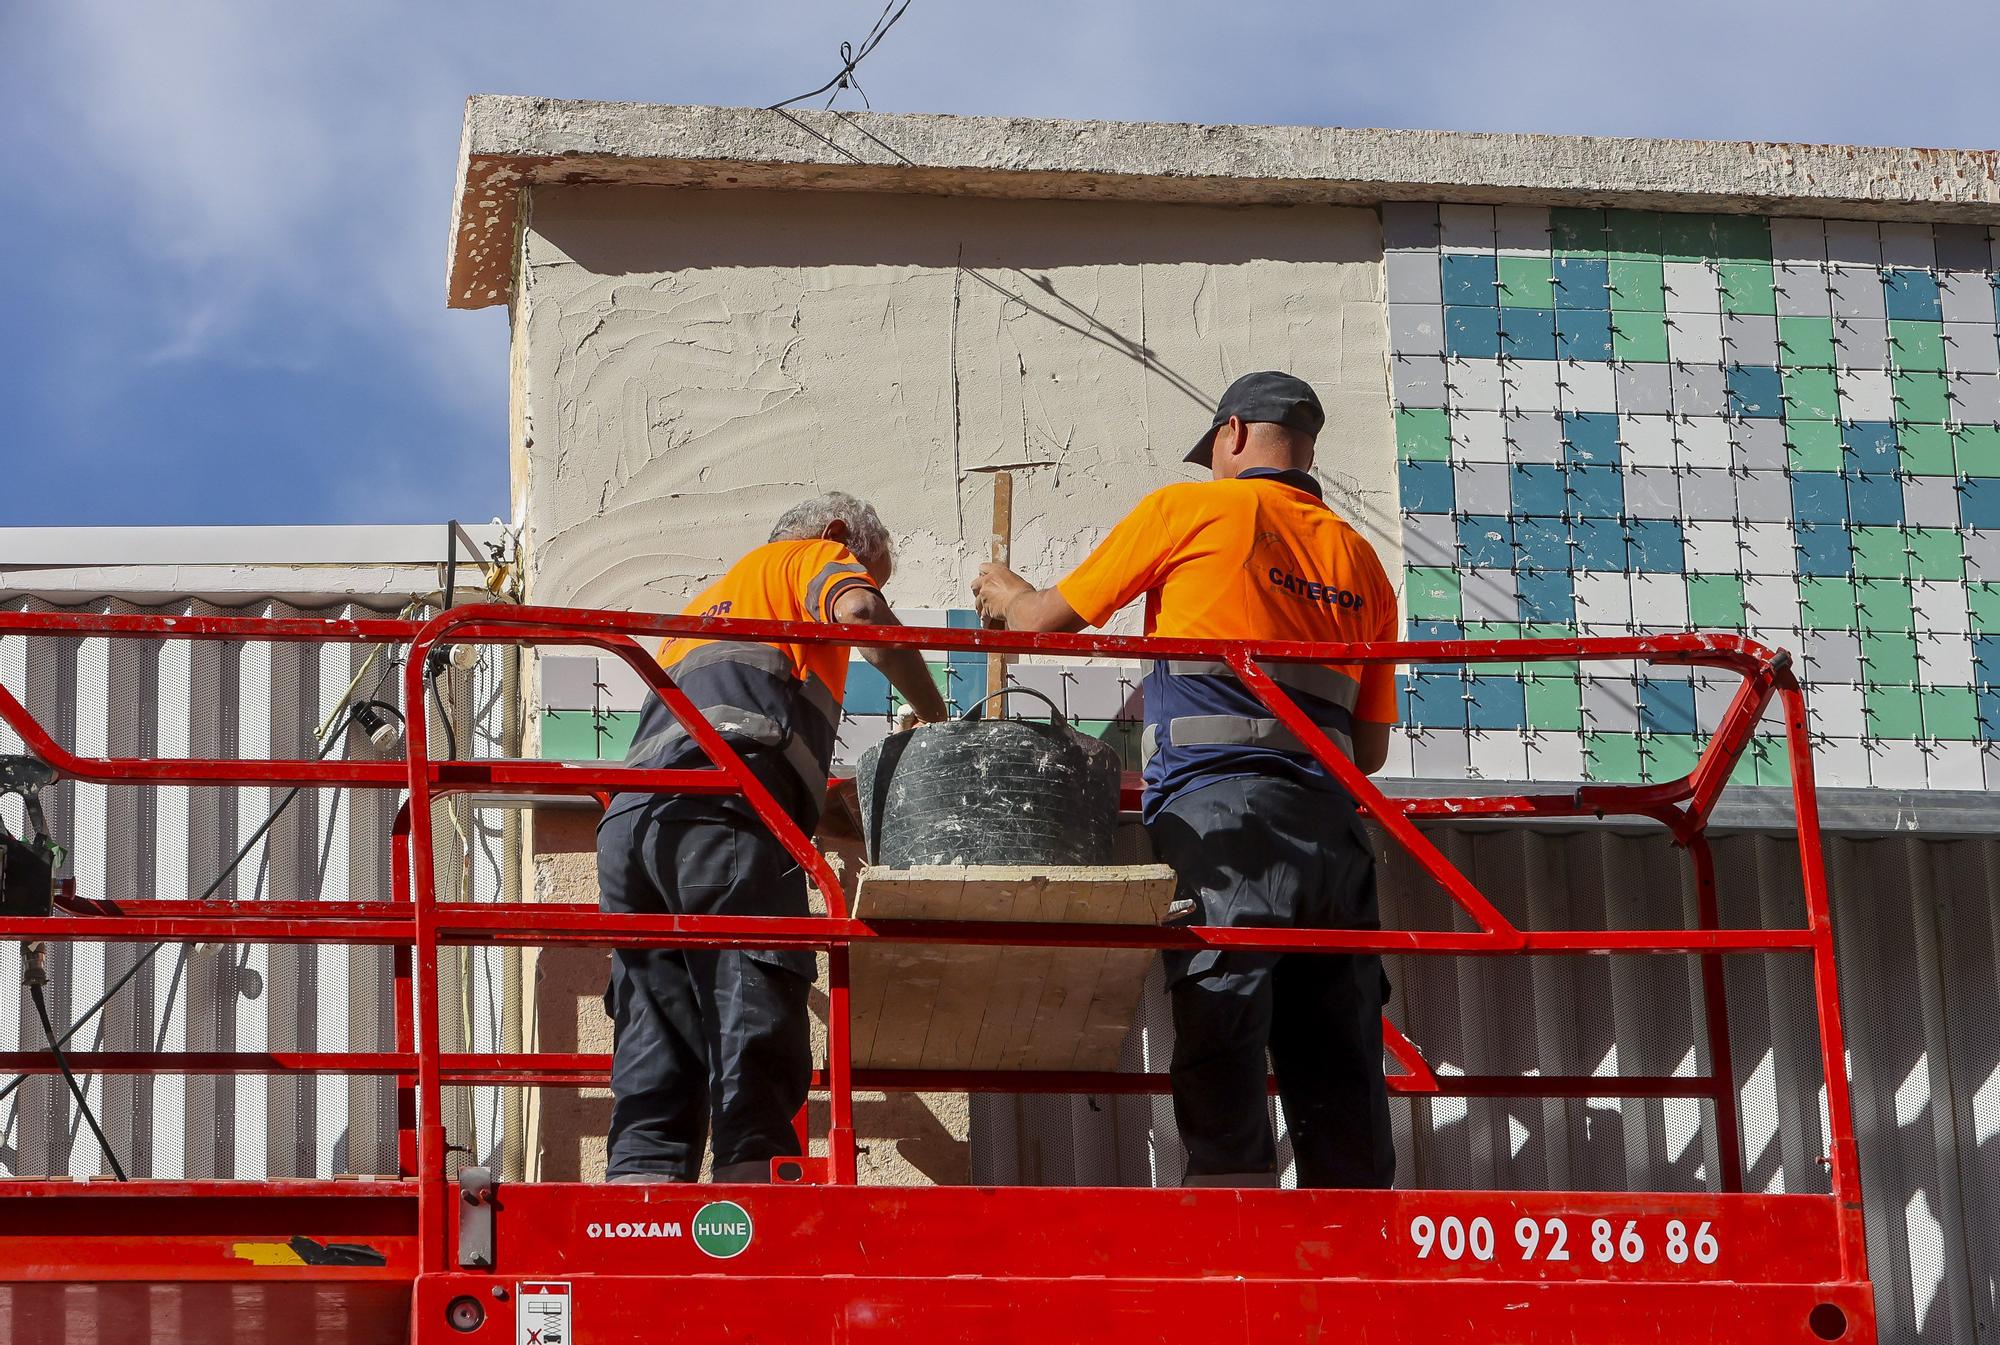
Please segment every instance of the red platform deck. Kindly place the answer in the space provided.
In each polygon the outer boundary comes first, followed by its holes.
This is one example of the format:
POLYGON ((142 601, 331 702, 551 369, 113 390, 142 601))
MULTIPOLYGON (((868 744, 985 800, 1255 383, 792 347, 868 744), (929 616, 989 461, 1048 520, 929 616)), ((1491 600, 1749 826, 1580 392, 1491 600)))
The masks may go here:
MULTIPOLYGON (((1785 658, 1735 636, 1338 646, 813 626, 547 609, 459 608, 425 623, 0 613, 0 635, 406 644, 407 757, 399 762, 102 759, 68 753, 0 686, 0 717, 62 774, 107 783, 286 784, 408 790, 396 837, 396 902, 229 903, 86 897, 57 919, 0 918, 0 939, 367 943, 397 946, 398 1041, 389 1053, 73 1055, 76 1069, 103 1072, 351 1072, 395 1075, 402 1099, 404 1177, 328 1182, 0 1182, 0 1322, 19 1340, 150 1340, 510 1342, 589 1345, 680 1338, 769 1341, 927 1339, 1525 1341, 1874 1340, 1874 1328, 1804 701, 1785 658), (1080 946, 1240 945, 1307 950, 1370 948, 1416 955, 1661 954, 1699 957, 1710 1073, 1695 1077, 1437 1077, 1415 1045, 1385 1023, 1397 1091, 1444 1096, 1695 1097, 1712 1103, 1721 1162, 1712 1193, 1329 1192, 856 1187, 852 1092, 857 1088, 1093 1092, 1162 1090, 1156 1075, 858 1074, 848 1060, 847 950, 866 939, 1080 946), (1468 932, 1186 930, 856 921, 824 859, 631 637, 663 635, 917 646, 933 650, 1224 659, 1448 893, 1475 927, 1468 932), (438 951, 459 943, 813 947, 830 958, 827 1156, 802 1164, 800 1185, 635 1187, 504 1184, 475 1198, 449 1175, 439 1091, 448 1084, 602 1085, 601 1056, 447 1054, 439 1048, 438 951), (1262 661, 1424 661, 1642 660, 1731 670, 1744 683, 1693 771, 1677 782, 1501 797, 1389 800, 1332 747, 1260 668, 1262 661), (820 886, 829 915, 798 920, 606 917, 588 909, 446 905, 435 900, 431 802, 447 792, 600 794, 637 789, 742 794, 820 886), (716 763, 713 769, 634 772, 613 765, 429 760, 421 669, 435 644, 593 644, 621 655, 648 680, 716 763), (1413 824, 1422 817, 1591 816, 1641 817, 1663 825, 1689 856, 1700 919, 1690 930, 1524 930, 1510 923, 1413 824), (1826 1079, 1831 1196, 1744 1195, 1721 959, 1779 954, 1810 958, 1826 1079), (1720 929, 1705 825, 1756 724, 1775 700, 1788 736, 1808 923, 1791 930, 1720 929)), ((0 1059, 0 1069, 48 1070, 49 1057, 28 1050, 0 1059)))

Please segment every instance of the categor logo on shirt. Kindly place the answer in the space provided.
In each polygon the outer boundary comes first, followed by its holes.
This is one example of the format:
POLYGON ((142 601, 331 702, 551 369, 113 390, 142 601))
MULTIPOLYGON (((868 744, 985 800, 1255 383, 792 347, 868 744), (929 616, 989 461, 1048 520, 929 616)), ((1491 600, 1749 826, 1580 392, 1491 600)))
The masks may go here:
POLYGON ((1268 570, 1267 577, 1271 585, 1303 600, 1358 611, 1364 606, 1362 596, 1346 588, 1305 579, 1274 566, 1268 570))

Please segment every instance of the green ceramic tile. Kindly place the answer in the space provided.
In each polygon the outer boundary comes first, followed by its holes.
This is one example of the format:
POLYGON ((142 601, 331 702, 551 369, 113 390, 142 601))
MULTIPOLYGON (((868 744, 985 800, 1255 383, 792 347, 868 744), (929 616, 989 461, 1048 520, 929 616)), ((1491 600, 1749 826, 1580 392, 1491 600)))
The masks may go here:
POLYGON ((1608 249, 1614 258, 1658 259, 1661 254, 1662 240, 1662 216, 1659 212, 1613 209, 1605 212, 1608 249))
POLYGON ((1600 209, 1557 207, 1550 211, 1554 250, 1565 255, 1603 256, 1608 243, 1608 236, 1604 210, 1600 209))
POLYGON ((1756 783, 1768 786, 1791 786, 1792 778, 1788 745, 1783 738, 1753 738, 1750 755, 1754 758, 1756 766, 1756 783))
POLYGON ((1974 634, 2000 634, 2000 582, 1979 580, 1968 583, 1966 590, 1970 628, 1974 634))
POLYGON ((1800 576, 1800 625, 1807 630, 1853 630, 1857 628, 1856 596, 1853 580, 1838 577, 1800 576))
POLYGON ((1743 629, 1745 617, 1744 583, 1740 577, 1732 575, 1688 575, 1687 580, 1689 619, 1692 627, 1705 630, 1738 630, 1743 629))
POLYGON ((1523 307, 1549 309, 1554 307, 1554 283, 1551 257, 1542 256, 1503 256, 1498 259, 1499 298, 1502 307, 1523 307))
POLYGON ((1404 460, 1450 460, 1449 414, 1443 409, 1404 408, 1396 411, 1396 428, 1399 453, 1404 460))
POLYGON ((1942 374, 1926 373, 1899 373, 1892 375, 1892 394, 1896 420, 1903 422, 1943 423, 1951 417, 1946 378, 1942 374))
POLYGON ((1772 315, 1776 313, 1772 264, 1767 261, 1722 261, 1719 266, 1719 284, 1722 306, 1725 313, 1752 315, 1772 315))
POLYGON ((1910 554, 1910 574, 1913 579, 1940 581, 1963 580, 1965 572, 1963 548, 1957 529, 1937 527, 1919 527, 1906 530, 1910 554))
POLYGON ((1973 689, 1969 687, 1933 687, 1920 690, 1923 731, 1925 737, 1943 740, 1970 741, 1979 739, 1977 703, 1973 689))
POLYGON ((1692 735, 1664 734, 1649 734, 1642 738, 1643 767, 1646 781, 1661 782, 1681 779, 1693 769, 1699 757, 1698 740, 1692 735))
POLYGON ((1840 417, 1835 375, 1832 369, 1808 368, 1786 368, 1781 379, 1786 420, 1834 421, 1840 417))
POLYGON ((1860 640, 1864 684, 1889 685, 1912 685, 1918 680, 1919 657, 1915 638, 1910 632, 1863 631, 1860 640))
POLYGON ((1608 264, 1608 283, 1611 307, 1614 311, 1663 313, 1665 309, 1664 276, 1662 263, 1656 259, 1614 257, 1608 264))
POLYGON ((1899 576, 1894 578, 1860 578, 1855 581, 1856 601, 1859 628, 1864 632, 1908 632, 1915 629, 1912 590, 1907 580, 1899 576))
POLYGON ((1429 567, 1410 567, 1406 577, 1406 599, 1410 618, 1414 620, 1437 620, 1458 621, 1461 614, 1460 574, 1454 569, 1429 567))
POLYGON ((1795 471, 1840 471, 1844 465, 1844 453, 1840 424, 1833 420, 1797 420, 1786 418, 1785 431, 1791 469, 1795 471))
MULTIPOLYGON (((1573 626, 1562 623, 1528 623, 1524 629, 1525 638, 1539 640, 1559 640, 1575 638, 1577 632, 1573 626)), ((1581 668, 1577 660, 1538 660, 1531 666, 1536 670, 1547 675, 1566 674, 1573 675, 1581 668)))
POLYGON ((1536 665, 1524 678, 1527 722, 1530 728, 1543 731, 1580 732, 1583 726, 1581 706, 1581 682, 1576 676, 1549 672, 1546 665, 1536 665))
POLYGON ((1851 533, 1855 575, 1876 579, 1889 578, 1900 580, 1907 576, 1909 564, 1906 539, 1901 528, 1865 526, 1853 528, 1851 533))
POLYGON ((2000 427, 1984 424, 1969 424, 1960 427, 1955 436, 1955 456, 1958 473, 1965 476, 2000 477, 2000 427))
POLYGON ((1788 370, 1795 367, 1833 368, 1836 364, 1832 319, 1826 318, 1787 316, 1779 318, 1779 340, 1783 364, 1788 370))
POLYGON ((1586 775, 1590 780, 1602 782, 1639 782, 1643 775, 1643 764, 1637 734, 1590 733, 1585 735, 1585 757, 1586 775))
POLYGON ((1635 312, 1615 312, 1612 316, 1614 358, 1618 360, 1637 363, 1665 363, 1669 359, 1665 313, 1635 312))
POLYGON ((1773 256, 1768 219, 1759 215, 1720 215, 1713 217, 1714 255, 1720 260, 1756 260, 1768 263, 1773 256))
POLYGON ((1918 371, 1941 372, 1945 369, 1943 322, 1901 319, 1893 319, 1889 321, 1891 366, 1898 371, 1918 371))
POLYGON ((541 756, 547 760, 568 760, 621 759, 629 749, 640 715, 637 711, 594 713, 590 711, 548 711, 541 713, 541 756))
MULTIPOLYGON (((1522 626, 1518 623, 1475 621, 1465 623, 1464 630, 1466 640, 1504 640, 1521 638, 1522 626)), ((1520 674, 1524 666, 1518 661, 1479 662, 1468 666, 1472 673, 1500 674, 1520 674)))
POLYGON ((1922 709, 1918 689, 1913 686, 1889 686, 1877 685, 1864 688, 1864 711, 1867 735, 1875 738, 1896 739, 1909 739, 1922 737, 1922 709))
POLYGON ((1660 253, 1666 260, 1699 261, 1714 258, 1718 252, 1715 215, 1668 212, 1662 215, 1660 253))
POLYGON ((1912 475, 1951 476, 1956 474, 1956 458, 1952 435, 1945 426, 1934 424, 1912 424, 1900 428, 1898 435, 1900 469, 1912 475))

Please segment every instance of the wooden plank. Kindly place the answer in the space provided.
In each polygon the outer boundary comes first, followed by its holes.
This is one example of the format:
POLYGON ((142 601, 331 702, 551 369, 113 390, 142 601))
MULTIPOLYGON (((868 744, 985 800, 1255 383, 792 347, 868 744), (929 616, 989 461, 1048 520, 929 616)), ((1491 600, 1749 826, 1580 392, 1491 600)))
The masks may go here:
MULTIPOLYGON (((866 1068, 1107 1069, 1115 1067, 1152 954, 1144 950, 862 944, 853 949, 855 1065, 866 1068)), ((897 870, 869 869, 861 875, 854 902, 857 918, 1127 924, 1157 923, 1173 897, 1174 877, 1164 864, 1114 867, 936 866, 897 870)))

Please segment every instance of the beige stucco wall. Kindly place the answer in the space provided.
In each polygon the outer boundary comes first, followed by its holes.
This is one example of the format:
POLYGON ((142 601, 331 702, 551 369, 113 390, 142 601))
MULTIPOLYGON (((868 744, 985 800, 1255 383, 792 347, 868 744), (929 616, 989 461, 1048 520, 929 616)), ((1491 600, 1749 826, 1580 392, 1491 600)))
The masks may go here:
POLYGON ((1213 399, 1240 372, 1287 367, 1316 385, 1330 412, 1319 465, 1333 499, 1376 539, 1392 574, 1399 571, 1378 220, 1371 210, 1322 206, 1220 207, 606 187, 546 188, 531 193, 515 319, 525 385, 518 430, 533 601, 668 610, 757 541, 783 507, 816 490, 842 487, 875 501, 902 547, 891 599, 910 606, 966 606, 965 581, 985 550, 990 485, 977 468, 1016 466, 1016 568, 1046 581, 1074 562, 1147 489, 1197 474, 1179 458, 1207 425, 1213 399))
MULTIPOLYGON (((1254 368, 1287 368, 1314 383, 1328 410, 1317 468, 1332 502, 1373 537, 1392 576, 1401 573, 1379 222, 1373 210, 1319 205, 1211 206, 598 186, 536 188, 530 193, 514 304, 514 489, 526 534, 529 602, 671 611, 767 534, 773 518, 803 495, 838 487, 874 500, 898 541, 899 567, 888 594, 901 607, 962 607, 990 530, 990 466, 1015 469, 1015 567, 1042 583, 1060 576, 1147 490, 1200 474, 1180 461, 1231 379, 1254 368)), ((859 1099, 864 1181, 965 1181, 967 1122, 963 1097, 859 1099)), ((609 1049, 600 1003, 605 954, 566 950, 543 955, 527 974, 541 1050, 609 1049)), ((551 1180, 601 1175, 606 1099, 550 1091, 533 1119, 531 1164, 551 1180)), ((530 862, 538 900, 595 900, 587 836, 537 818, 530 862)))

